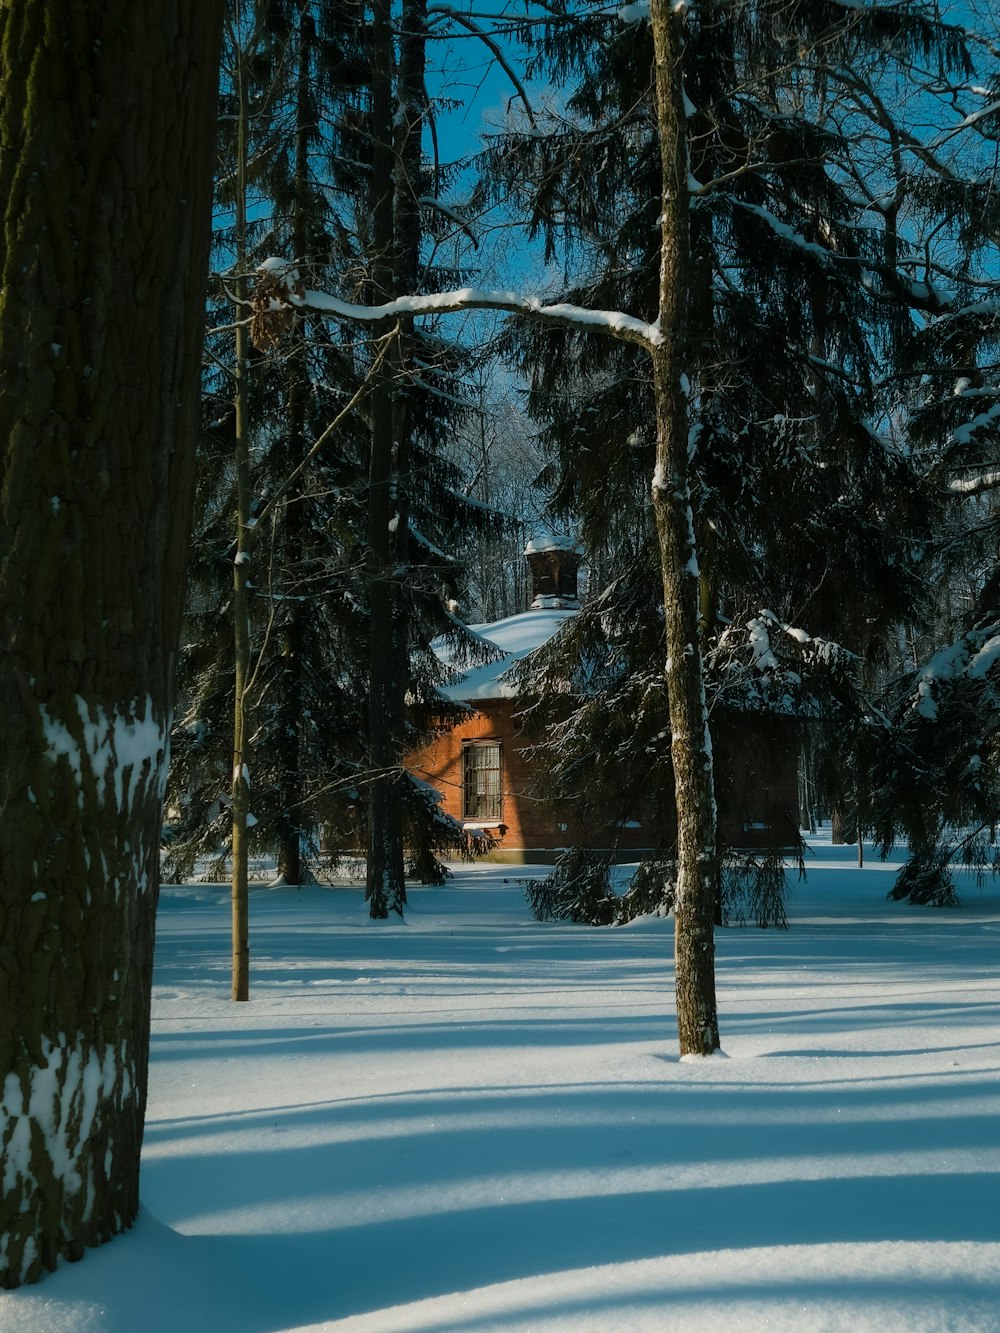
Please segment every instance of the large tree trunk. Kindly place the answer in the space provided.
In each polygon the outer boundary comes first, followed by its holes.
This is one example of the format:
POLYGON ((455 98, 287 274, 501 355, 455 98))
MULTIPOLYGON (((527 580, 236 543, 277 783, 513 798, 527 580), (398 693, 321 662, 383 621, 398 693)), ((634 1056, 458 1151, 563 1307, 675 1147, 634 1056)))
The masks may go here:
POLYGON ((688 479, 689 420, 684 376, 691 267, 687 143, 683 87, 683 13, 665 0, 652 0, 651 15, 655 51, 657 112, 663 174, 659 319, 660 342, 652 350, 657 426, 657 459, 652 492, 661 556, 665 610, 668 688, 678 835, 678 878, 675 901, 675 978, 680 1054, 710 1054, 719 1048, 714 966, 714 920, 718 881, 715 800, 699 631, 699 581, 688 479))
POLYGON ((831 809, 831 842, 835 845, 845 845, 854 843, 858 836, 856 826, 846 801, 839 797, 834 799, 831 809))
POLYGON ((0 259, 0 690, 4 711, 0 775, 0 1151, 5 1167, 0 1209, 0 1286, 14 1287, 124 1230, 135 1217, 146 1086, 153 933, 172 680, 191 507, 194 444, 198 417, 203 288, 208 252, 220 5, 211 0, 82 0, 72 5, 22 0, 0 6, 0 197, 5 243, 0 259))

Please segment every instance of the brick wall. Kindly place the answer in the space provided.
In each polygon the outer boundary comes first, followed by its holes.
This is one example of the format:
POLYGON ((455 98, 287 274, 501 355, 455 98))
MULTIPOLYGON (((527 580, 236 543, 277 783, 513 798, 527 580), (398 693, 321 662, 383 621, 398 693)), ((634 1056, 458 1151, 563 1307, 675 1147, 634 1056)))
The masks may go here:
POLYGON ((759 847, 771 844, 793 845, 798 837, 798 724, 791 718, 731 712, 715 715, 712 722, 715 778, 720 838, 733 847, 759 847))
MULTIPOLYGON (((475 823, 463 820, 462 790, 463 770, 463 741, 493 739, 501 741, 503 752, 503 801, 502 828, 485 830, 493 843, 491 857, 498 860, 535 861, 551 859, 562 849, 576 845, 607 847, 613 844, 608 827, 586 828, 578 826, 571 802, 557 807, 531 796, 531 761, 510 700, 484 700, 468 718, 430 744, 409 755, 405 761, 406 767, 441 792, 443 809, 459 822, 475 823)), ((636 854, 653 849, 650 829, 620 829, 616 840, 621 850, 636 854)))
MULTIPOLYGON (((461 824, 462 820, 463 742, 469 740, 500 740, 503 752, 503 800, 502 827, 485 830, 492 842, 491 859, 515 862, 552 860, 561 849, 571 846, 610 847, 614 841, 626 859, 649 852, 659 840, 650 826, 619 829, 614 840, 608 827, 579 828, 570 802, 556 808, 531 796, 531 761, 510 700, 481 701, 467 719, 405 759, 406 767, 441 792, 443 809, 461 824)), ((720 835, 732 847, 760 846, 775 841, 789 845, 797 836, 797 744, 795 724, 787 719, 733 714, 713 719, 716 779, 720 835)))

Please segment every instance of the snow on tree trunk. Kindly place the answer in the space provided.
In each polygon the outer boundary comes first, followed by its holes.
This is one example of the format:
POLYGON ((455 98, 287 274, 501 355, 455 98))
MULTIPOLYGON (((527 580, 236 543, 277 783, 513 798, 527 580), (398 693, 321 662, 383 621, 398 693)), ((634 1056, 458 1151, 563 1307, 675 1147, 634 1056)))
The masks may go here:
POLYGON ((714 920, 718 878, 715 799, 699 631, 699 581, 688 479, 688 404, 684 370, 691 257, 690 248, 688 163, 683 84, 683 11, 664 0, 652 0, 651 21, 654 39, 657 116, 662 169, 661 250, 659 317, 660 340, 651 348, 657 423, 657 458, 652 487, 663 578, 669 704, 678 834, 678 878, 675 901, 675 981, 680 1055, 708 1055, 719 1048, 714 969, 714 920))
POLYGON ((5 707, 0 775, 0 1287, 13 1288, 123 1231, 135 1219, 146 1087, 153 934, 171 694, 192 496, 193 454, 198 415, 203 282, 207 264, 219 6, 205 0, 109 0, 56 7, 44 0, 0 7, 0 196, 5 242, 0 258, 0 576, 0 686, 5 707))

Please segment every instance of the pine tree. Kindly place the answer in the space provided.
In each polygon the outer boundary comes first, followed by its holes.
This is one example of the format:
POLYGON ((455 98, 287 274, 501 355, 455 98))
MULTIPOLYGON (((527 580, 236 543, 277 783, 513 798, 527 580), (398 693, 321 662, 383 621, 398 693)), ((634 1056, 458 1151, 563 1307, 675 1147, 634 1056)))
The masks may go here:
MULTIPOLYGON (((467 844, 461 829, 439 813, 434 795, 403 768, 403 757, 452 714, 436 690, 444 673, 432 644, 442 636, 460 657, 477 652, 476 643, 446 609, 459 592, 462 575, 459 553, 470 532, 494 526, 493 515, 464 496, 460 470, 449 456, 449 437, 466 413, 461 377, 469 358, 432 327, 418 330, 407 317, 383 322, 368 417, 369 433, 365 593, 369 622, 367 765, 366 895, 373 918, 403 911, 406 870, 436 882, 446 874, 436 852, 464 853, 467 844)), ((368 44, 369 84, 356 124, 356 156, 368 164, 367 188, 356 201, 358 233, 367 240, 362 249, 365 298, 375 304, 401 292, 432 291, 462 276, 452 267, 440 265, 428 241, 444 216, 435 206, 435 177, 424 155, 425 128, 430 114, 425 86, 427 15, 424 0, 406 0, 397 18, 390 6, 375 0, 368 44)))
MULTIPOLYGON (((276 326, 265 318, 252 322, 257 344, 244 369, 251 431, 250 517, 243 520, 253 607, 248 703, 249 844, 258 854, 275 854, 285 881, 322 865, 316 836, 325 834, 327 859, 355 849, 367 836, 369 790, 388 788, 397 799, 397 848, 422 875, 440 876, 435 850, 463 851, 465 838, 401 767, 401 757, 441 709, 435 688, 442 671, 429 646, 436 633, 461 634, 444 607, 459 591, 458 551, 470 522, 481 524, 490 516, 463 498, 459 469, 443 455, 442 443, 458 414, 459 393, 437 393, 461 367, 461 357, 437 338, 407 353, 418 368, 402 371, 393 340, 336 333, 307 312, 276 326), (405 377, 433 386, 408 409, 409 457, 399 451, 405 377), (391 668, 392 707, 370 681, 391 668), (376 622, 403 634, 377 647, 376 622), (392 548, 372 564, 375 536, 392 548), (387 484, 377 479, 387 457, 391 472, 387 484), (379 461, 371 443, 378 437, 386 447, 379 461), (389 749, 371 743, 382 727, 389 749), (392 615, 374 614, 383 598, 392 615)), ((240 43, 254 43, 246 57, 250 118, 247 268, 275 249, 294 256, 298 286, 337 284, 352 296, 395 278, 383 262, 386 239, 371 230, 376 217, 387 216, 390 240, 399 224, 401 188, 376 201, 372 182, 392 184, 398 152, 391 112, 377 133, 373 121, 380 39, 360 7, 270 4, 255 10, 259 24, 232 25, 230 67, 238 68, 240 43)), ((232 377, 222 368, 233 359, 231 317, 219 312, 221 330, 207 384, 203 522, 191 595, 185 677, 189 707, 175 738, 174 803, 180 812, 170 850, 173 873, 189 874, 196 856, 230 853, 230 772, 226 720, 233 713, 227 564, 245 548, 233 548, 232 377)), ((408 167, 408 191, 416 201, 427 182, 409 179, 426 168, 419 160, 408 167)), ((220 202, 232 199, 233 169, 220 171, 220 202)), ((219 234, 219 259, 233 261, 232 235, 219 234)), ((224 298, 240 280, 239 270, 225 281, 224 298)), ((230 161, 234 147, 224 139, 222 159, 230 161)), ((392 78, 395 46, 383 63, 392 78)), ((223 91, 236 99, 234 80, 223 91)))
POLYGON ((917 201, 926 212, 951 216, 950 236, 926 274, 929 310, 911 348, 908 408, 908 431, 937 488, 940 511, 934 537, 924 548, 921 564, 927 589, 922 616, 911 625, 908 655, 883 691, 884 725, 872 727, 859 753, 859 763, 871 793, 871 823, 884 852, 903 834, 910 854, 889 896, 947 907, 958 901, 952 863, 1000 871, 996 825, 1000 780, 1000 679, 996 651, 1000 638, 1000 568, 997 563, 998 513, 995 494, 1000 474, 1000 331, 996 272, 1000 252, 1000 216, 996 203, 996 142, 1000 129, 996 95, 1000 85, 994 52, 991 73, 980 71, 975 95, 956 101, 986 102, 986 113, 957 117, 964 133, 947 137, 949 158, 938 156, 917 201))
MULTIPOLYGON (((689 6, 684 64, 690 162, 689 333, 686 364, 700 589, 700 629, 713 695, 730 710, 746 710, 738 685, 762 674, 732 668, 756 660, 753 625, 785 625, 785 685, 802 639, 838 653, 834 682, 817 659, 808 666, 809 688, 769 691, 811 719, 827 683, 826 718, 840 730, 866 725, 863 694, 923 595, 915 554, 931 533, 936 510, 924 469, 898 431, 899 369, 929 299, 914 275, 922 235, 933 236, 946 210, 912 206, 928 175, 918 156, 901 174, 898 163, 902 91, 923 83, 916 60, 946 75, 969 68, 963 39, 913 5, 851 13, 836 5, 706 3, 689 6), (856 670, 853 691, 843 675, 853 653, 856 670)), ((655 706, 662 611, 652 578, 652 517, 643 497, 654 465, 649 382, 630 347, 595 345, 579 330, 558 339, 528 328, 516 351, 533 384, 529 404, 553 449, 556 511, 581 517, 587 549, 601 552, 612 581, 569 644, 568 655, 616 663, 604 695, 552 733, 553 773, 589 795, 613 787, 612 754, 624 803, 634 806, 649 771, 667 774, 661 727, 637 728, 631 740, 608 730, 655 706), (603 742, 594 746, 595 722, 605 727, 603 742)), ((640 16, 625 22, 575 11, 542 31, 538 61, 572 85, 567 108, 550 135, 512 130, 500 136, 488 158, 496 192, 513 193, 554 255, 562 250, 580 279, 562 295, 577 304, 621 304, 651 317, 657 271, 658 143, 645 78, 651 59, 649 26, 640 16)), ((670 786, 664 781, 657 804, 670 808, 670 786)))
POLYGON ((362 515, 362 435, 345 409, 358 389, 352 350, 315 335, 305 320, 287 333, 280 356, 268 361, 233 332, 229 292, 240 294, 244 274, 274 245, 276 235, 300 252, 303 275, 322 256, 334 264, 350 262, 349 235, 309 162, 322 150, 323 96, 339 92, 330 72, 350 81, 343 15, 326 7, 319 31, 309 10, 275 3, 234 12, 229 27, 218 213, 250 219, 217 236, 218 257, 236 270, 220 294, 206 395, 199 533, 190 596, 182 684, 188 706, 175 735, 172 795, 180 816, 173 827, 172 872, 189 874, 196 856, 229 851, 232 694, 232 577, 248 586, 250 610, 244 638, 245 744, 234 770, 251 775, 252 789, 239 780, 233 795, 252 815, 248 840, 255 851, 275 854, 281 876, 293 883, 318 862, 317 829, 349 831, 352 790, 358 781, 357 698, 365 688, 355 643, 364 623, 356 598, 362 515), (242 434, 247 455, 240 521, 235 525, 237 469, 232 451, 242 434))

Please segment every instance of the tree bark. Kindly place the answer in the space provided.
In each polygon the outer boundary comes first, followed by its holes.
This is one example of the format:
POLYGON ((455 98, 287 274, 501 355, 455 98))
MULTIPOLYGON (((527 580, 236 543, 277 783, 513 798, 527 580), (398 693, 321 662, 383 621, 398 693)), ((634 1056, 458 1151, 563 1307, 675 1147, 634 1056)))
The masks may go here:
MULTIPOLYGON (((403 811, 399 788, 401 776, 401 747, 407 666, 399 652, 404 608, 399 581, 398 499, 399 483, 396 430, 398 425, 396 403, 399 366, 398 351, 383 360, 372 391, 367 560, 367 578, 370 609, 369 752, 372 775, 369 788, 366 898, 373 918, 386 918, 391 910, 401 913, 405 900, 403 811)), ((398 167, 393 136, 393 80, 394 48, 389 0, 376 0, 372 33, 373 132, 375 144, 372 208, 375 259, 372 284, 377 302, 392 298, 395 278, 395 185, 398 167)), ((379 328, 384 337, 392 331, 388 324, 379 328)))
POLYGON ((855 842, 858 836, 854 819, 846 802, 843 798, 838 797, 833 800, 831 808, 831 844, 836 845, 846 845, 855 842))
MULTIPOLYGON (((250 364, 249 337, 245 323, 239 319, 243 306, 237 306, 237 324, 234 337, 234 444, 236 484, 236 553, 233 570, 233 637, 234 659, 233 760, 231 779, 231 930, 232 946, 231 999, 241 1002, 249 1000, 249 861, 248 824, 250 792, 250 759, 248 737, 249 685, 251 674, 251 643, 250 572, 255 534, 250 522, 252 500, 247 377, 250 364)), ((247 50, 237 50, 235 56, 238 109, 236 145, 235 239, 235 295, 238 302, 246 300, 247 231, 248 99, 246 68, 247 50)))
POLYGON ((220 6, 213 0, 81 0, 72 6, 22 0, 0 6, 0 198, 5 244, 0 257, 0 686, 5 708, 0 766, 0 1142, 5 1177, 0 1202, 0 1287, 15 1287, 123 1231, 135 1219, 146 1090, 153 935, 172 686, 192 500, 204 286, 208 255, 220 6))
POLYGON ((661 252, 658 341, 651 351, 657 426, 657 455, 653 486, 653 502, 659 541, 663 582, 667 659, 666 664, 677 816, 678 860, 675 905, 675 982, 680 1055, 708 1055, 719 1048, 714 965, 714 918, 719 876, 716 843, 716 810, 699 630, 699 580, 688 478, 689 417, 685 373, 691 264, 687 141, 683 89, 683 13, 664 0, 652 0, 651 17, 655 58, 656 102, 662 169, 661 252))

